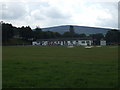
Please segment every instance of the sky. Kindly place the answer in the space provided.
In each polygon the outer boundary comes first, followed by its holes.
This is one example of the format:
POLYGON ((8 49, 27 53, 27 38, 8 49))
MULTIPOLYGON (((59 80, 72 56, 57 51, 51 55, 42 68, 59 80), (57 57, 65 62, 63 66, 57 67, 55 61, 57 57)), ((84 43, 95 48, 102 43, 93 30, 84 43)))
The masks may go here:
POLYGON ((0 21, 7 22, 5 23, 10 23, 14 26, 18 27, 25 26, 29 26, 33 29, 37 27, 41 27, 42 28, 55 26, 64 25, 71 25, 88 26, 95 27, 114 28, 118 28, 118 0, 78 0, 2 0, 0 3, 0 21))

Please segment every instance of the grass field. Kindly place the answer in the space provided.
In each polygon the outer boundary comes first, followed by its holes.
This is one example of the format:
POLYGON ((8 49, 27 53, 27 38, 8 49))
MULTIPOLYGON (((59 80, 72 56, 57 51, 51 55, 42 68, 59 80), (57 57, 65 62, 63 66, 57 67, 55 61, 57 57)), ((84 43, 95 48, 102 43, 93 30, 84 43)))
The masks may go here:
POLYGON ((118 47, 116 46, 92 47, 94 48, 90 49, 86 49, 83 47, 76 47, 72 48, 62 47, 51 47, 31 46, 5 46, 7 47, 3 47, 3 74, 3 88, 16 88, 45 88, 113 88, 118 87, 118 47))

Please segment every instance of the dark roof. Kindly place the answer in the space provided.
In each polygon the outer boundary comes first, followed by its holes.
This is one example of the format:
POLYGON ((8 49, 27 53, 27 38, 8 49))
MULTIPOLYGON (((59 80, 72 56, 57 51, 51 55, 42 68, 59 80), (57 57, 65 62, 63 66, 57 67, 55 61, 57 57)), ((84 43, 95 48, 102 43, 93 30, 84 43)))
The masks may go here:
POLYGON ((62 40, 66 41, 71 40, 94 40, 91 38, 56 38, 52 39, 39 39, 35 41, 57 41, 55 40, 59 41, 63 41, 62 40))

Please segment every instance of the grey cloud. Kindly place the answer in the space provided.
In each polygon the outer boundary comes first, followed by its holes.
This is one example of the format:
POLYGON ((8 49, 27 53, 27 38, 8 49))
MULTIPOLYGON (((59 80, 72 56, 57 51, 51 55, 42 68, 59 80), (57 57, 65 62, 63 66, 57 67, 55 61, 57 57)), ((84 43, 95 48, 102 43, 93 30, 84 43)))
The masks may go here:
POLYGON ((3 3, 2 6, 2 10, 0 10, 0 11, 2 14, 2 19, 13 19, 11 20, 16 19, 17 19, 25 15, 26 13, 26 7, 25 9, 24 4, 20 3, 19 5, 19 3, 11 2, 9 3, 3 3))
POLYGON ((118 28, 118 20, 116 19, 108 20, 102 19, 98 20, 101 22, 96 24, 102 27, 107 27, 114 28, 112 27, 117 28, 118 28))
POLYGON ((37 20, 41 20, 50 19, 65 19, 70 17, 71 16, 67 13, 63 13, 62 11, 55 7, 50 6, 48 3, 41 5, 41 3, 38 4, 37 2, 35 7, 35 3, 32 4, 30 4, 29 7, 32 6, 33 7, 30 11, 31 13, 31 17, 37 20))
POLYGON ((120 9, 117 8, 119 8, 118 5, 118 3, 116 2, 104 2, 103 4, 103 2, 99 4, 102 6, 103 10, 106 9, 107 9, 107 13, 108 13, 113 17, 110 19, 106 19, 98 18, 99 23, 96 23, 96 25, 99 25, 103 27, 113 27, 111 28, 115 27, 113 28, 118 28, 118 22, 119 16, 118 15, 118 11, 119 9, 120 11, 120 9))
POLYGON ((31 11, 33 11, 37 9, 41 9, 41 7, 50 7, 50 5, 46 2, 29 2, 25 4, 29 7, 30 12, 31 11))
POLYGON ((72 20, 70 18, 68 19, 69 18, 59 19, 54 19, 56 18, 52 19, 52 18, 47 21, 46 22, 49 27, 54 26, 62 25, 73 24, 72 20))
MULTIPOLYGON (((116 5, 118 4, 114 3, 100 3, 96 2, 92 3, 88 3, 83 6, 76 5, 76 8, 71 6, 70 5, 71 9, 66 12, 68 10, 64 10, 62 9, 66 9, 67 5, 66 4, 65 8, 61 8, 60 5, 56 6, 55 4, 55 6, 46 1, 40 0, 40 2, 28 2, 24 3, 20 2, 11 2, 2 4, 2 9, 0 9, 0 15, 2 12, 3 19, 7 21, 11 21, 11 23, 15 21, 17 22, 21 22, 23 25, 23 22, 27 23, 28 25, 30 22, 31 26, 37 24, 43 24, 44 28, 46 26, 51 26, 65 24, 76 24, 76 25, 81 23, 85 21, 78 21, 78 20, 75 22, 70 19, 76 16, 73 15, 80 13, 82 13, 81 14, 85 12, 84 9, 92 5, 99 5, 103 8, 99 8, 102 10, 105 9, 109 10, 107 12, 111 14, 114 18, 112 19, 108 19, 104 20, 104 18, 97 18, 98 23, 95 23, 96 26, 107 27, 116 27, 117 25, 117 13, 116 13, 118 9, 116 5), (68 12, 71 11, 72 13, 72 15, 68 12), (27 7, 27 8, 25 7, 26 5, 27 7), (70 10, 73 9, 73 11, 70 10)), ((90 23, 86 21, 86 25, 88 23, 90 23)), ((18 23, 17 23, 18 25, 20 24, 18 23)), ((69 9, 68 7, 67 9, 69 9)), ((90 14, 89 12, 88 14, 90 14)), ((93 22, 92 20, 91 22, 93 22)), ((120 9, 119 10, 120 12, 120 9)), ((120 14, 119 15, 120 17, 120 14)), ((86 16, 87 18, 87 15, 86 16)))
POLYGON ((33 11, 32 11, 30 15, 32 19, 33 18, 36 20, 44 20, 45 19, 45 15, 43 15, 41 11, 38 9, 33 11))
POLYGON ((63 19, 71 17, 67 14, 63 13, 59 10, 54 8, 51 8, 51 10, 50 8, 48 12, 46 12, 48 17, 55 19, 63 19))

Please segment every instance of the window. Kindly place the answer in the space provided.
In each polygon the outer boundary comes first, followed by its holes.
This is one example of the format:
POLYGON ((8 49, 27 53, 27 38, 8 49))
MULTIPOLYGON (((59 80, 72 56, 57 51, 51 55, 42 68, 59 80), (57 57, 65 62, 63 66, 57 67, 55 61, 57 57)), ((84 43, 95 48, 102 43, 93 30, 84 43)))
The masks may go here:
POLYGON ((85 43, 85 41, 82 41, 82 43, 85 43))
POLYGON ((89 44, 89 41, 86 41, 87 44, 89 44))

